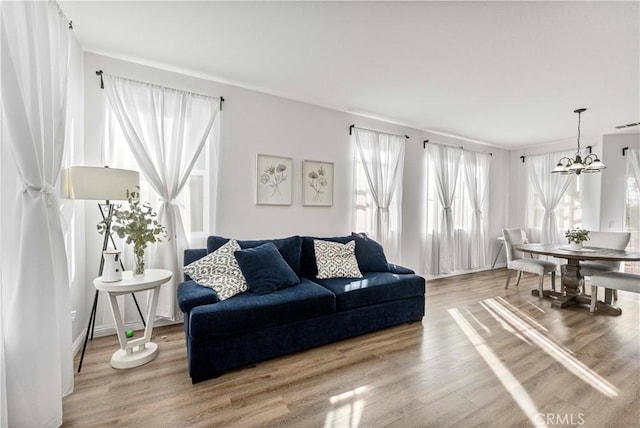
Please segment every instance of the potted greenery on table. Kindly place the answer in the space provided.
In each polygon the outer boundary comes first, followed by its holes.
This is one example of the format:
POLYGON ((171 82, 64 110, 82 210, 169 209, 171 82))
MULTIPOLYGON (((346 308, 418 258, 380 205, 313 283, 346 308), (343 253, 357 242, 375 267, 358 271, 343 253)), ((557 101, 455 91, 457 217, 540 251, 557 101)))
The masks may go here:
POLYGON ((583 242, 584 242, 590 239, 588 235, 589 231, 582 229, 573 229, 565 231, 565 236, 568 240, 569 246, 572 250, 581 250, 583 246, 583 242))
POLYGON ((141 203, 139 199, 139 192, 131 192, 127 191, 127 198, 128 202, 127 206, 118 205, 114 207, 112 216, 98 223, 97 227, 100 234, 104 234, 107 229, 107 221, 111 222, 111 230, 116 233, 119 238, 126 239, 126 244, 132 244, 134 249, 134 254, 135 266, 133 270, 134 275, 143 275, 145 270, 144 253, 146 247, 150 244, 162 241, 162 238, 166 236, 166 228, 159 223, 155 218, 157 215, 148 203, 141 203))

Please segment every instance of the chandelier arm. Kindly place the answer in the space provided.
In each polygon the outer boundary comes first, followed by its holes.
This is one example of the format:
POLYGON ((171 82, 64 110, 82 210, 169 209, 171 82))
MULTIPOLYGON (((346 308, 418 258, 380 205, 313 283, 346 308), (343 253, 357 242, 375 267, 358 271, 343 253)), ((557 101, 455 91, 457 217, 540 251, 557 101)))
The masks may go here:
POLYGON ((586 166, 587 166, 594 162, 597 158, 598 157, 594 154, 590 154, 586 156, 585 156, 583 160, 583 164, 586 166))
POLYGON ((572 164, 574 160, 568 157, 563 157, 558 160, 558 164, 561 164, 566 167, 572 164), (567 165, 562 164, 562 162, 565 160, 567 160, 567 165))

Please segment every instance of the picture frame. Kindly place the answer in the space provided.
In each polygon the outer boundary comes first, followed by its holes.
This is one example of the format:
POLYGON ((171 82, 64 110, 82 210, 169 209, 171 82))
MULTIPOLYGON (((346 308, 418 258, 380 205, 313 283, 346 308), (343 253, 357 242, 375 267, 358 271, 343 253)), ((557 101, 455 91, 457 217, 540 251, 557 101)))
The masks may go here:
POLYGON ((256 159, 256 205, 291 205, 292 201, 292 181, 293 163, 292 158, 279 156, 261 154, 257 154, 256 159))
POLYGON ((303 199, 303 205, 306 206, 328 207, 333 206, 334 186, 334 166, 333 162, 308 160, 302 160, 302 177, 303 199))

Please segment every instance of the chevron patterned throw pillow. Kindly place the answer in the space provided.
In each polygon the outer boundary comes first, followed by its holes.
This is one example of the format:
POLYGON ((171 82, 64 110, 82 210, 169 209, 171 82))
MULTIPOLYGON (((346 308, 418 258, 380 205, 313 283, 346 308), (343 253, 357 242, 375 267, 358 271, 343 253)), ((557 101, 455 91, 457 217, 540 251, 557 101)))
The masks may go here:
POLYGON ((184 272, 192 278, 197 283, 203 286, 211 288, 216 291, 219 300, 221 301, 247 290, 247 284, 234 255, 234 251, 242 250, 235 239, 230 239, 227 243, 208 255, 190 264, 184 268, 184 272))
POLYGON ((355 256, 355 240, 350 241, 345 244, 334 242, 319 240, 314 240, 314 247, 318 272, 317 279, 342 278, 363 278, 362 274, 359 270, 357 260, 355 256))

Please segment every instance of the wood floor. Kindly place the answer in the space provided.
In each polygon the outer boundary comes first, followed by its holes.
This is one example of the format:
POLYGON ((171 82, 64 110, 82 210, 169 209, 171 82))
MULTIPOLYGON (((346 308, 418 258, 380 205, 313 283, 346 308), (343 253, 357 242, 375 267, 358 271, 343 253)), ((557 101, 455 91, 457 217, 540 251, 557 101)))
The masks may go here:
POLYGON ((131 370, 115 370, 108 365, 111 354, 118 348, 116 336, 97 338, 89 344, 81 373, 75 376, 75 392, 64 399, 64 426, 175 427, 276 426, 301 427, 519 427, 535 426, 640 427, 640 323, 639 300, 637 294, 619 293, 622 316, 591 315, 586 307, 566 309, 552 308, 549 300, 540 300, 529 292, 537 285, 537 277, 525 274, 519 287, 503 288, 505 275, 502 269, 427 282, 427 313, 422 323, 406 324, 229 372, 216 379, 192 385, 187 373, 183 326, 172 326, 154 329, 154 341, 160 345, 160 355, 152 362, 131 370))

